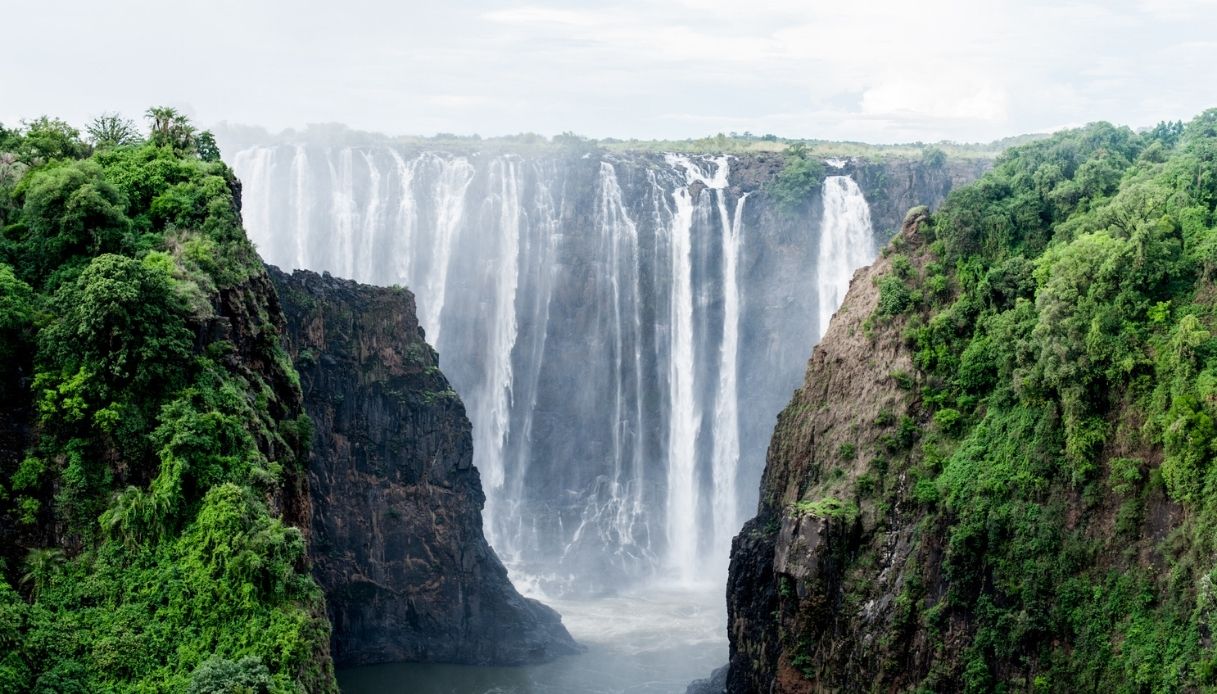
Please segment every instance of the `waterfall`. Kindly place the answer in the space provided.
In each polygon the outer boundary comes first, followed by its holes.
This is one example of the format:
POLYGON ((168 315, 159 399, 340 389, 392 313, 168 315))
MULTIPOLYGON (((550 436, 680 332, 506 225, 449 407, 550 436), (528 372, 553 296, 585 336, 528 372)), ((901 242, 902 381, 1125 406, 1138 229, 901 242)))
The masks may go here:
POLYGON ((335 172, 335 166, 332 157, 327 157, 327 163, 331 180, 336 181, 333 190, 331 216, 335 225, 333 239, 337 245, 327 254, 331 264, 337 264, 339 274, 344 277, 354 277, 355 257, 353 243, 356 220, 353 174, 353 158, 351 149, 344 149, 339 155, 340 161, 339 170, 335 172))
MULTIPOLYGON (((470 396, 471 420, 474 424, 474 464, 481 471, 487 498, 486 514, 495 519, 505 480, 504 452, 509 432, 513 382, 512 357, 517 336, 516 309, 516 296, 519 279, 519 243, 521 228, 521 193, 518 176, 518 162, 500 158, 493 163, 489 172, 494 204, 498 207, 497 239, 501 246, 493 272, 492 291, 484 300, 494 303, 490 319, 485 379, 481 387, 470 396)), ((495 542, 495 524, 489 523, 488 540, 495 542)))
POLYGON ((720 347, 719 381, 715 399, 713 475, 713 506, 715 547, 727 547, 739 526, 739 518, 735 479, 740 457, 738 404, 739 398, 737 379, 740 308, 738 268, 744 206, 749 194, 744 194, 737 201, 733 219, 728 219, 720 190, 719 195, 720 214, 722 219, 722 256, 724 317, 723 322, 723 336, 720 347))
MULTIPOLYGON (((309 169, 306 151, 303 146, 297 146, 291 163, 294 187, 293 191, 292 206, 295 211, 295 224, 291 234, 295 241, 294 263, 291 267, 300 268, 309 268, 305 245, 311 236, 308 222, 312 205, 312 199, 307 186, 309 169)), ((262 235, 270 235, 270 228, 262 231, 262 235)))
POLYGON ((381 173, 370 152, 363 152, 362 156, 368 172, 368 179, 369 197, 363 215, 363 224, 360 233, 361 244, 359 248, 360 271, 350 276, 372 277, 374 273, 374 260, 376 253, 377 232, 381 224, 380 218, 381 206, 381 173))
POLYGON ((740 295, 738 281, 739 240, 746 194, 736 201, 734 216, 727 211, 729 165, 726 156, 703 162, 676 155, 668 155, 667 162, 684 173, 686 185, 673 192, 677 211, 672 220, 671 380, 668 479, 668 520, 669 562, 683 580, 692 580, 703 564, 696 559, 707 548, 712 563, 725 564, 730 540, 738 528, 736 472, 740 460, 737 381, 740 295), (692 267, 692 233, 698 217, 713 226, 714 215, 707 208, 712 198, 717 217, 723 311, 716 368, 717 376, 710 433, 711 445, 709 504, 710 527, 702 527, 702 485, 698 477, 698 447, 706 405, 697 395, 705 390, 697 381, 699 373, 694 347, 698 332, 713 331, 713 326, 695 324, 692 267), (691 197, 691 186, 701 185, 696 209, 691 197), (704 162, 715 167, 709 175, 701 166, 704 162))
POLYGON ((433 195, 433 203, 436 209, 435 233, 431 243, 432 255, 428 268, 427 278, 420 288, 421 321, 432 345, 439 347, 441 334, 441 317, 444 306, 453 245, 462 221, 466 204, 465 195, 474 177, 474 169, 468 161, 462 158, 451 159, 433 158, 431 163, 440 169, 439 180, 433 195))
POLYGON ((823 212, 818 256, 816 261, 818 305, 818 336, 822 338, 834 313, 843 301, 855 270, 870 263, 875 256, 874 240, 869 208, 859 187, 850 176, 827 176, 822 186, 823 212))
MULTIPOLYGON (((608 162, 600 162, 596 216, 599 221, 603 246, 609 261, 608 274, 613 320, 613 350, 614 412, 612 432, 613 476, 606 486, 608 518, 604 524, 610 535, 619 538, 618 550, 629 551, 635 540, 635 524, 640 521, 641 511, 642 447, 639 439, 643 426, 641 333, 638 230, 626 211, 615 168, 608 162)), ((584 514, 581 525, 596 521, 595 515, 584 514)))
MULTIPOLYGON (((676 211, 671 223, 671 248, 672 284, 670 308, 671 338, 671 358, 669 364, 670 395, 667 478, 667 532, 669 561, 683 580, 690 580, 694 569, 698 540, 697 515, 698 491, 695 474, 696 445, 701 419, 694 388, 693 325, 693 297, 691 255, 691 234, 695 208, 689 189, 686 185, 673 192, 676 211)), ((672 157, 671 162, 692 165, 683 160, 672 157)))
POLYGON ((530 209, 529 222, 520 241, 520 285, 517 290, 518 327, 521 331, 517 338, 520 362, 514 373, 513 398, 518 414, 512 436, 514 448, 508 451, 504 466, 512 471, 506 482, 499 505, 506 510, 491 518, 488 524, 497 526, 494 536, 499 539, 495 547, 510 560, 517 560, 525 552, 536 552, 542 542, 535 517, 527 517, 520 502, 526 493, 526 481, 531 461, 533 430, 543 372, 553 288, 553 256, 559 229, 559 211, 562 204, 547 183, 553 174, 540 167, 533 170, 535 183, 530 209))
POLYGON ((247 220, 251 233, 251 239, 258 245, 273 243, 276 239, 264 239, 253 236, 253 229, 264 230, 269 228, 271 221, 271 196, 274 189, 272 182, 274 166, 273 151, 269 148, 260 147, 239 152, 234 162, 234 169, 246 172, 245 185, 257 193, 243 195, 243 216, 247 220))
POLYGON ((836 175, 823 183, 824 216, 803 221, 811 233, 791 238, 764 201, 732 178, 736 160, 718 156, 445 152, 385 141, 350 147, 316 143, 268 144, 235 152, 231 160, 244 185, 245 224, 267 262, 346 275, 368 283, 406 286, 415 292, 420 321, 472 423, 474 456, 487 497, 484 528, 515 577, 554 591, 598 591, 659 573, 683 585, 719 575, 744 511, 753 505, 774 418, 801 377, 808 349, 838 304, 853 270, 874 256, 865 201, 851 179, 836 175))

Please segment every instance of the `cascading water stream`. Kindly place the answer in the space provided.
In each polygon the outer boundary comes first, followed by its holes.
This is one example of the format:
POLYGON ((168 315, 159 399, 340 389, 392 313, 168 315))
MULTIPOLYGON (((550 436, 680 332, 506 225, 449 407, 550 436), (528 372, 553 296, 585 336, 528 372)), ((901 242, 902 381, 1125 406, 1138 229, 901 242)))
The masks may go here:
POLYGON ((292 160, 292 168, 294 188, 294 196, 292 203, 295 214, 295 227, 292 232, 295 240, 295 261, 293 267, 300 268, 306 268, 311 267, 306 252, 306 243, 310 236, 310 230, 309 221, 312 203, 312 199, 307 190, 308 161, 305 149, 303 145, 295 147, 295 155, 292 160))
POLYGON ((670 309, 671 339, 671 358, 669 363, 670 403, 669 416, 667 482, 667 518, 668 562, 683 580, 692 579, 698 542, 697 522, 696 445, 701 423, 694 390, 693 323, 693 300, 691 246, 694 206, 689 189, 686 185, 673 193, 676 212, 671 223, 671 253, 672 283, 670 309))
POLYGON ((669 563, 683 581, 690 581, 708 566, 725 566, 730 540, 738 529, 738 491, 734 482, 740 458, 737 383, 740 292, 738 280, 739 240, 746 194, 737 199, 734 216, 728 212, 727 198, 730 164, 725 156, 701 163, 686 156, 668 155, 667 162, 684 173, 686 185, 673 192, 677 210, 671 225, 673 281, 672 301, 671 416, 674 422, 669 431, 668 474, 668 519, 669 563), (714 332, 715 326, 695 325, 692 268, 692 233, 698 216, 713 225, 713 214, 696 214, 691 189, 696 183, 702 187, 696 205, 713 200, 716 211, 721 258, 721 290, 723 307, 711 427, 710 491, 703 496, 698 473, 698 441, 707 404, 698 400, 699 387, 694 346, 697 329, 714 332), (712 521, 708 529, 699 523, 704 496, 708 497, 712 521), (707 175, 702 163, 713 165, 713 173, 707 175), (709 561, 699 559, 707 548, 709 561))
POLYGON ((821 224, 821 237, 817 262, 818 324, 818 337, 822 338, 834 313, 843 301, 855 270, 870 263, 875 256, 874 238, 869 209, 861 190, 851 176, 828 176, 822 184, 823 213, 821 224))
POLYGON ((713 499, 714 537, 716 548, 726 547, 740 526, 736 489, 736 475, 740 456, 738 402, 738 355, 740 312, 740 299, 738 269, 744 207, 749 194, 742 195, 737 201, 733 219, 727 216, 722 191, 717 191, 722 225, 722 243, 723 301, 724 305, 723 336, 720 348, 719 381, 716 395, 714 424, 715 442, 712 466, 714 494, 713 499))
POLYGON ((328 176, 334 183, 331 199, 331 217, 335 222, 334 232, 330 239, 330 246, 325 255, 336 260, 339 275, 346 277, 354 276, 353 270, 355 258, 352 245, 356 217, 353 186, 352 151, 347 148, 339 153, 340 165, 336 167, 332 155, 327 158, 328 176))
POLYGON ((433 204, 437 211, 431 261, 428 266, 427 279, 421 290, 421 322, 429 337, 429 341, 438 348, 441 337, 441 319, 446 297, 448 275, 451 264, 452 249, 463 219, 466 203, 465 195, 474 177, 474 167, 465 159, 432 157, 433 166, 439 169, 438 183, 434 192, 433 204))
POLYGON ((381 202, 382 193, 381 188, 381 172, 374 162, 371 152, 362 152, 362 158, 367 169, 369 194, 362 221, 362 227, 359 234, 360 240, 359 252, 360 270, 351 276, 371 277, 374 273, 373 266, 376 253, 375 245, 376 231, 380 226, 381 202))
MULTIPOLYGON (((492 519, 498 518, 498 507, 505 481, 504 454, 510 423, 513 387, 513 354, 517 335, 516 296, 519 279, 519 244, 521 228, 521 192, 518 175, 519 163, 508 158, 495 161, 489 173, 495 195, 494 203, 498 208, 498 241, 501 245, 491 296, 486 299, 493 302, 484 384, 470 400, 474 427, 474 464, 481 471, 487 495, 486 515, 492 519)), ((494 544, 496 524, 487 524, 489 540, 494 544)))
POLYGON ((516 383, 513 387, 513 400, 522 411, 515 419, 516 427, 510 434, 518 443, 503 465, 512 471, 505 484, 500 505, 507 510, 489 519, 488 525, 498 526, 493 535, 501 540, 495 545, 508 562, 517 563, 526 551, 532 551, 541 544, 535 519, 526 519, 520 508, 531 459, 531 446, 549 324, 554 270, 552 264, 559 227, 558 212, 562 204, 546 182, 552 174, 539 165, 534 165, 534 187, 528 224, 519 244, 521 279, 525 284, 517 290, 522 298, 517 304, 523 333, 518 337, 520 365, 516 370, 516 383))
MULTIPOLYGON (((396 219, 394 224, 399 240, 395 243, 387 243, 389 247, 397 249, 392 258, 395 278, 414 278, 415 243, 419 221, 417 204, 413 193, 416 173, 423 160, 422 156, 407 162, 394 150, 390 149, 389 152, 394 162, 398 184, 399 200, 396 219)), ((375 244, 376 235, 374 230, 369 236, 369 243, 375 244)), ((369 159, 369 166, 374 166, 374 160, 369 159)))

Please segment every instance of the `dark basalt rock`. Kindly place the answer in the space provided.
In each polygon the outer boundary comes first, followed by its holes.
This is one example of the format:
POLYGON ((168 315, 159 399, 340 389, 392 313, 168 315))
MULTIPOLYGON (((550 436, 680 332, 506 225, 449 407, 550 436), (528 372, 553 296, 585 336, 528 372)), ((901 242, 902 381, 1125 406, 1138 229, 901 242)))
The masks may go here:
POLYGON ((269 268, 287 319, 287 346, 299 372, 307 411, 315 424, 309 478, 312 501, 311 548, 314 575, 325 592, 333 628, 333 656, 338 665, 417 661, 507 665, 540 662, 579 650, 555 611, 518 593, 483 535, 481 511, 485 500, 477 470, 472 465, 471 427, 462 403, 438 368, 437 356, 418 325, 413 294, 404 289, 374 287, 300 270, 291 275, 269 268))
POLYGON ((685 694, 724 694, 727 690, 727 675, 729 666, 725 665, 713 671, 709 678, 696 680, 689 685, 685 694))

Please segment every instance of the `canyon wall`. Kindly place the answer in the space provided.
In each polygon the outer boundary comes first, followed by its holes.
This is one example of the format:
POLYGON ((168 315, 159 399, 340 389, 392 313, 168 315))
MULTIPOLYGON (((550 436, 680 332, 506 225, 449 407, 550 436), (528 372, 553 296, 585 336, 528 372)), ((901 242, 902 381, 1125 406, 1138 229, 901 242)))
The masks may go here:
POLYGON ((554 610, 518 594, 482 532, 483 494, 478 472, 472 464, 471 428, 462 403, 438 367, 437 358, 417 322, 413 295, 405 289, 372 287, 303 271, 288 274, 269 268, 286 317, 287 346, 299 373, 305 408, 314 423, 313 444, 308 471, 311 496, 310 551, 314 575, 325 592, 333 633, 333 657, 339 666, 401 661, 519 664, 537 662, 578 650, 554 610))

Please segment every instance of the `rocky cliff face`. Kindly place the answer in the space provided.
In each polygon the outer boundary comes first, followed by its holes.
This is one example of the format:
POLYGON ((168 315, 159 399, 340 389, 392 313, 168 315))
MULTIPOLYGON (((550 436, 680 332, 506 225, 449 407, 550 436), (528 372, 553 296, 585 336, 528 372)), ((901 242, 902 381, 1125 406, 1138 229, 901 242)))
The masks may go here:
MULTIPOLYGON (((729 632, 731 651, 728 692, 798 692, 840 688, 869 689, 879 675, 879 663, 900 670, 908 653, 886 653, 887 636, 900 627, 903 570, 917 527, 898 504, 890 507, 857 494, 874 480, 873 466, 885 464, 875 452, 899 445, 903 430, 914 424, 917 408, 907 380, 914 367, 897 326, 872 327, 867 322, 879 302, 879 291, 872 281, 891 270, 889 259, 883 257, 855 274, 846 299, 808 364, 805 380, 780 416, 769 448, 757 516, 747 523, 733 544, 728 590, 729 632), (856 591, 850 581, 865 575, 866 588, 856 591)), ((914 215, 901 232, 910 247, 919 244, 916 228, 923 216, 914 215)))
POLYGON ((906 212, 915 206, 924 205, 935 208, 944 200, 950 191, 977 179, 992 167, 993 161, 987 158, 949 158, 938 161, 927 161, 895 158, 887 160, 854 160, 846 164, 846 170, 855 178, 867 197, 879 247, 899 231, 906 212))
POLYGON ((372 287, 302 271, 290 275, 271 269, 286 317, 289 349, 299 372, 307 410, 315 426, 309 478, 312 499, 311 548, 315 576, 324 589, 333 626, 333 656, 339 665, 408 661, 514 664, 542 661, 578 650, 555 611, 519 595, 483 535, 481 514, 484 498, 478 472, 472 463, 471 429, 462 403, 437 366, 437 354, 425 341, 417 320, 413 295, 404 289, 372 287))

